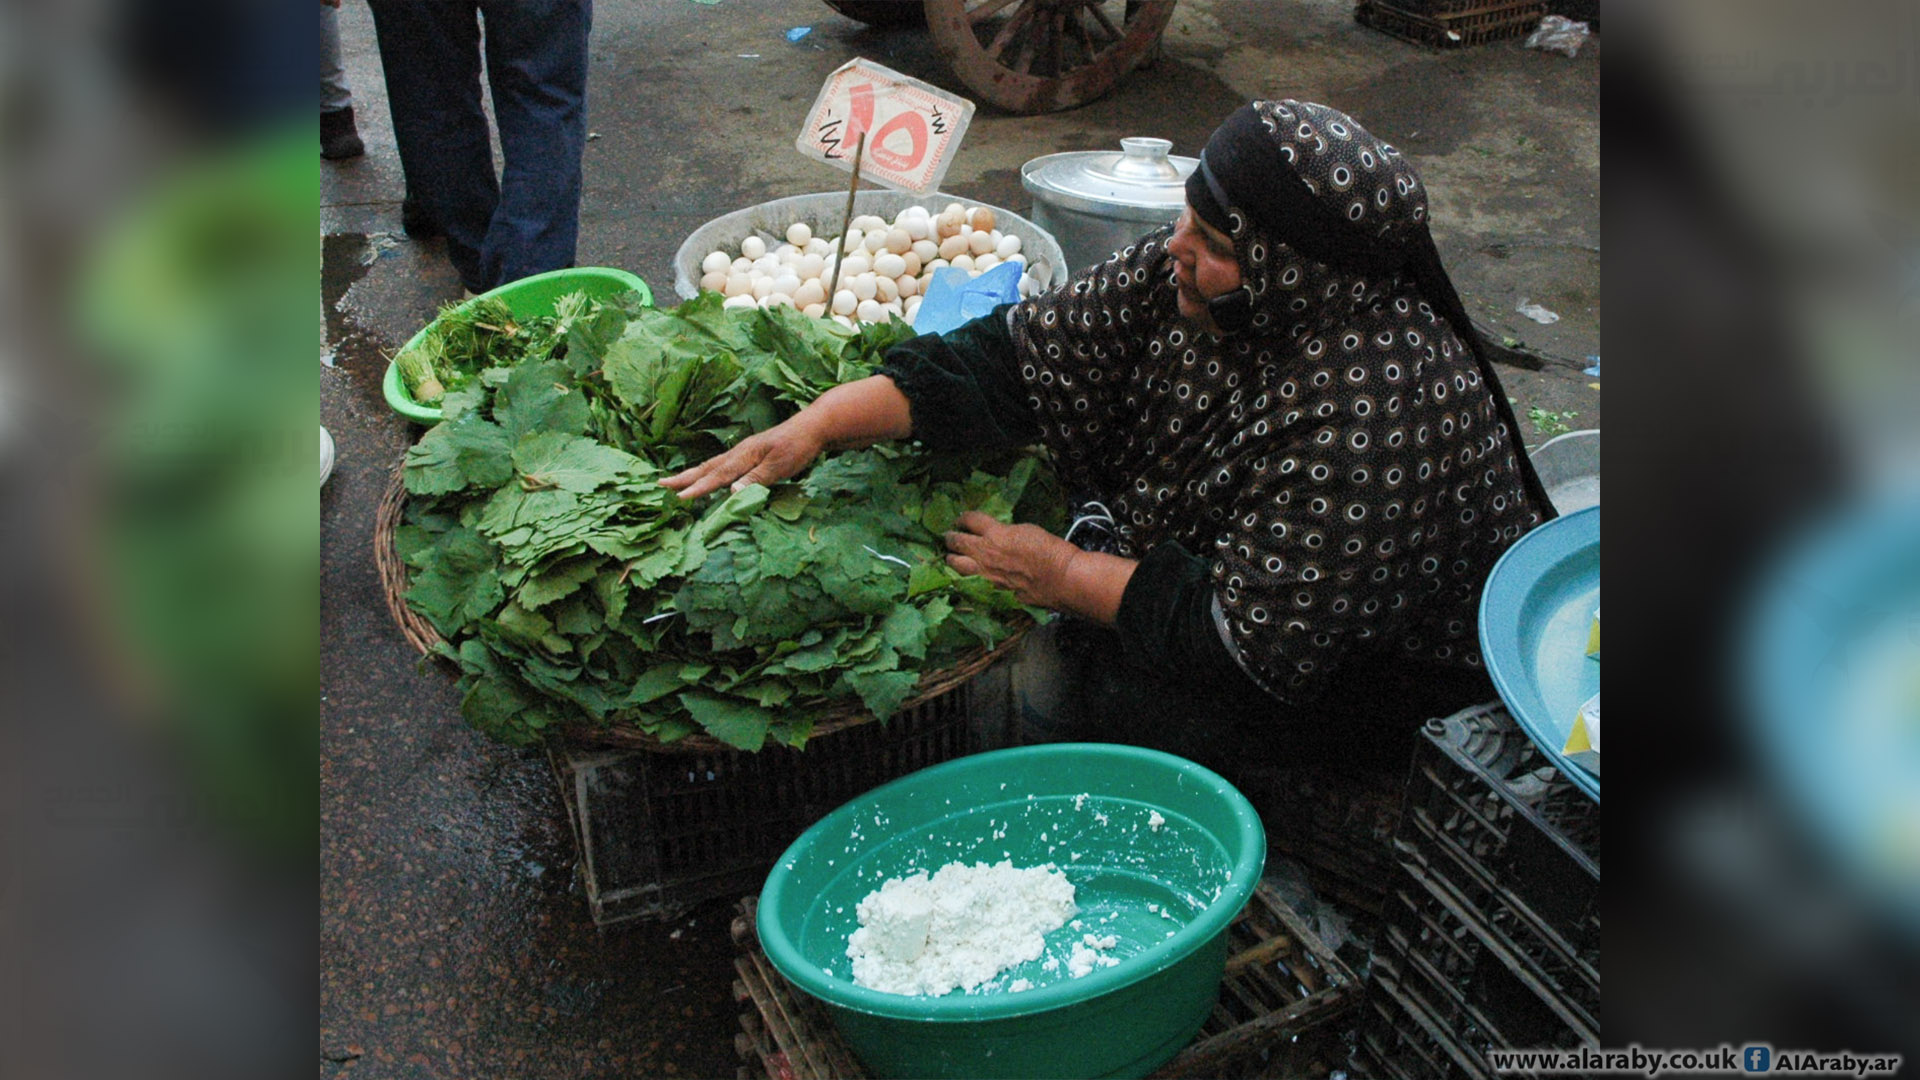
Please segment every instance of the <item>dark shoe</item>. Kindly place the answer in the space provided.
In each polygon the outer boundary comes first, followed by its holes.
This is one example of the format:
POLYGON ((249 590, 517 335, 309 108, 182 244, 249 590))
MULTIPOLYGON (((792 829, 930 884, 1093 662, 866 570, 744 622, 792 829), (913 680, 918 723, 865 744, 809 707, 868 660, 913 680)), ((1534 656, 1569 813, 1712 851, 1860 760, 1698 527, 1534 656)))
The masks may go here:
POLYGON ((422 240, 445 236, 444 232, 411 197, 403 199, 402 207, 402 222, 403 230, 411 239, 422 240))
POLYGON ((341 160, 362 156, 365 152, 365 146, 356 129, 353 108, 347 108, 320 113, 321 158, 328 160, 341 160))

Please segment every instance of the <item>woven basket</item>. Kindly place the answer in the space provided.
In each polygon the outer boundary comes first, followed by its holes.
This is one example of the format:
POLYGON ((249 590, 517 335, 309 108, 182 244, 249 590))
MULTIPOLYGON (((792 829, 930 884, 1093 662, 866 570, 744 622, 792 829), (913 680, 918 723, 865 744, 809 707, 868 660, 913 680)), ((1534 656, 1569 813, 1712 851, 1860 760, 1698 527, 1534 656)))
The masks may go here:
MULTIPOLYGON (((402 466, 397 464, 375 514, 374 554, 388 609, 407 641, 424 655, 435 655, 434 646, 443 640, 432 625, 407 605, 404 595, 410 586, 407 569, 397 553, 395 529, 402 521, 406 497, 402 466)), ((1034 624, 1024 613, 1015 615, 1013 633, 992 649, 980 647, 963 654, 953 665, 923 675, 915 694, 898 707, 904 712, 949 692, 986 670, 1017 646, 1034 624)), ((737 750, 708 735, 695 733, 667 743, 635 728, 618 726, 604 727, 583 723, 569 726, 563 735, 573 741, 625 749, 640 749, 667 753, 700 754, 737 750)), ((856 702, 831 710, 815 723, 809 742, 875 721, 875 717, 856 702)))

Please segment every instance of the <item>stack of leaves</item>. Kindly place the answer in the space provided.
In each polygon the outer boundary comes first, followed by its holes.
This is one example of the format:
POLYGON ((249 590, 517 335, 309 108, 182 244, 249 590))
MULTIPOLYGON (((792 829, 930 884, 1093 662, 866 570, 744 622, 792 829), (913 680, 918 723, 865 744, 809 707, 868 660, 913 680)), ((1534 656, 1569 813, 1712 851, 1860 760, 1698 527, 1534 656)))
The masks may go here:
POLYGON ((971 650, 1000 643, 1029 615, 1005 589, 946 567, 941 536, 968 509, 1059 528, 1062 507, 1050 473, 1033 452, 974 457, 886 446, 828 456, 791 482, 685 502, 658 480, 782 419, 833 385, 869 374, 884 349, 912 332, 901 323, 847 330, 785 308, 726 310, 709 294, 667 312, 638 306, 632 298, 584 305, 564 331, 515 363, 482 369, 466 388, 447 393, 440 422, 407 455, 408 516, 395 541, 414 578, 407 599, 446 639, 438 648, 463 671, 463 713, 472 725, 504 741, 523 745, 564 724, 631 725, 665 742, 703 731, 737 748, 759 749, 767 739, 799 747, 820 718, 837 709, 860 706, 885 719, 913 694, 922 674, 948 667, 971 650))

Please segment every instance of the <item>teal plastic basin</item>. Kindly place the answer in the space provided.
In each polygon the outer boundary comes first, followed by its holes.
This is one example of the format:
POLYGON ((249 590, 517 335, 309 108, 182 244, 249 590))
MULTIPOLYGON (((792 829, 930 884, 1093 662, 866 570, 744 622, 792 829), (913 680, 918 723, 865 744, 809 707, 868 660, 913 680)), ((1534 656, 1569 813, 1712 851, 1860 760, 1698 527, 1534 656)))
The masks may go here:
MULTIPOLYGON (((611 297, 630 290, 639 292, 645 304, 652 304, 651 292, 644 281, 631 273, 614 268, 584 267, 550 271, 506 284, 463 303, 461 309, 484 299, 501 299, 518 319, 551 314, 558 298, 575 292, 583 292, 592 299, 611 297)), ((422 424, 436 424, 443 418, 439 408, 418 403, 412 399, 395 363, 390 361, 383 378, 383 394, 390 407, 399 414, 422 424)), ((409 339, 400 351, 411 348, 431 330, 434 324, 430 323, 409 339)))
POLYGON ((1251 895, 1264 867, 1265 837, 1258 815, 1242 794, 1214 772, 1175 756, 1142 748, 1104 744, 1051 744, 975 755, 911 774, 851 801, 802 834, 774 866, 759 901, 757 930, 768 960, 793 984, 824 1003, 845 1039, 875 1075, 893 1077, 1130 1077, 1146 1075, 1192 1040, 1213 1007, 1223 975, 1229 924, 1251 895), (1075 886, 1081 930, 1070 923, 1048 935, 1042 957, 1012 968, 977 988, 937 997, 895 995, 854 985, 845 947, 857 924, 856 903, 887 879, 960 861, 997 863, 1009 859, 1019 868, 1053 862, 1075 886), (1118 965, 1070 979, 1065 958, 1084 933, 1116 936, 1118 965), (1007 987, 1022 977, 1034 987, 1014 994, 1007 987))

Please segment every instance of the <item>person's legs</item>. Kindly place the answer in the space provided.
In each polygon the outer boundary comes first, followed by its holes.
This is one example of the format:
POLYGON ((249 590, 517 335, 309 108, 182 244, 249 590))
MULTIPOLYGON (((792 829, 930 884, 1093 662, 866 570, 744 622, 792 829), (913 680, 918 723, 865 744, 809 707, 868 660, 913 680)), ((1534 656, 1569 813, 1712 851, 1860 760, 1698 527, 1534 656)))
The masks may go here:
POLYGON ((493 286, 483 264, 482 251, 499 197, 486 118, 481 104, 479 31, 473 2, 399 0, 370 0, 386 78, 397 144, 406 181, 407 198, 431 228, 446 234, 449 257, 467 288, 479 293, 493 286))
POLYGON ((321 7, 320 46, 321 101, 320 106, 321 156, 331 161, 364 155, 364 144, 357 132, 350 89, 347 85, 340 52, 337 9, 324 3, 321 7))
POLYGON ((482 0, 488 73, 504 159, 500 198, 483 246, 483 264, 491 286, 575 264, 586 126, 585 98, 592 0, 482 0))

